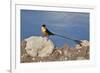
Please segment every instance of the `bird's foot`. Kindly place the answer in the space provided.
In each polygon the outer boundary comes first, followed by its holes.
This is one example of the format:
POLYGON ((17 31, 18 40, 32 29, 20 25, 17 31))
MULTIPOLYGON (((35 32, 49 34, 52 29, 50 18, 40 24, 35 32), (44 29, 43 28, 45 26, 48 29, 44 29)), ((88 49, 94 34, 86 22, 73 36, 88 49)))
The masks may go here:
POLYGON ((47 37, 44 37, 48 42, 49 38, 47 37))

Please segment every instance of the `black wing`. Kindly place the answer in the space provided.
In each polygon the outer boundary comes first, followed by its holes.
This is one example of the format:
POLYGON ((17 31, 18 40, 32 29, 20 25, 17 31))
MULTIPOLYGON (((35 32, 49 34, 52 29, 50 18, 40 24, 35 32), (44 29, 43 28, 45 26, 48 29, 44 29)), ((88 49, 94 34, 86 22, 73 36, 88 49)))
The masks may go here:
POLYGON ((48 35, 55 35, 55 34, 51 32, 47 29, 46 28, 46 33, 47 31, 48 35))

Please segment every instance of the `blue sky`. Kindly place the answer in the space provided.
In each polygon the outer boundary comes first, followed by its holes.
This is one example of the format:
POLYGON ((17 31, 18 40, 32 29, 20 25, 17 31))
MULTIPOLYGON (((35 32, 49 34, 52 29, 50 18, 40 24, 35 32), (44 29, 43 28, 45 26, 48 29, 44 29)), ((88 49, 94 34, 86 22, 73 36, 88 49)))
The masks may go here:
MULTIPOLYGON (((48 11, 28 10, 21 10, 21 40, 22 40, 29 37, 33 35, 34 36, 41 36, 41 29, 40 29, 42 24, 46 24, 47 28, 52 32, 63 35, 64 36, 73 38, 81 40, 89 40, 89 13, 75 12, 64 12, 48 11)), ((61 47, 65 44, 67 44, 72 47, 75 46, 76 43, 70 40, 55 36, 50 36, 49 38, 53 41, 56 47, 61 47)))

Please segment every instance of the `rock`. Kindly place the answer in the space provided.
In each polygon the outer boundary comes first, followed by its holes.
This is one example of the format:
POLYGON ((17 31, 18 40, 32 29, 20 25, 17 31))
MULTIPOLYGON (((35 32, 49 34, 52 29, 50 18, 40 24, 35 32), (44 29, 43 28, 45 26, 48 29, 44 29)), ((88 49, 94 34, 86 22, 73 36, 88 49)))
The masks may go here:
POLYGON ((26 62, 32 62, 32 57, 30 56, 26 53, 25 55, 24 53, 22 57, 21 55, 21 62, 25 63, 26 62))
POLYGON ((90 45, 89 41, 85 40, 82 40, 81 46, 77 46, 76 44, 75 50, 76 48, 78 50, 77 55, 79 57, 83 57, 88 55, 89 53, 89 43, 90 45))
POLYGON ((60 49, 55 49, 51 55, 51 59, 59 59, 59 58, 62 54, 62 50, 60 49))
POLYGON ((77 57, 77 60, 85 60, 87 58, 83 57, 77 57))
POLYGON ((36 36, 32 36, 24 40, 27 42, 26 45, 25 49, 28 55, 33 56, 31 57, 36 57, 36 56, 40 57, 44 57, 49 56, 52 52, 54 48, 54 46, 53 42, 49 39, 48 39, 45 37, 36 36))
POLYGON ((21 61, 22 63, 29 62, 43 62, 58 61, 66 61, 70 60, 68 61, 73 60, 89 60, 90 56, 89 58, 90 54, 90 50, 89 52, 90 48, 89 41, 85 40, 80 40, 83 42, 79 43, 82 45, 77 44, 76 46, 72 48, 70 47, 66 44, 62 47, 60 48, 54 48, 54 46, 53 42, 49 39, 42 37, 36 36, 32 36, 26 39, 21 42, 21 61))
POLYGON ((81 40, 81 44, 80 42, 81 46, 78 44, 74 47, 77 49, 81 49, 83 47, 88 47, 90 45, 89 41, 85 40, 81 40))
POLYGON ((85 47, 89 46, 90 45, 89 41, 85 40, 80 40, 82 41, 81 45, 85 47))
POLYGON ((21 43, 21 47, 20 51, 21 49, 20 53, 21 51, 21 56, 25 55, 26 51, 25 49, 26 45, 27 42, 23 40, 21 43))
POLYGON ((69 46, 65 44, 63 47, 63 52, 64 56, 68 57, 69 51, 70 50, 69 46))

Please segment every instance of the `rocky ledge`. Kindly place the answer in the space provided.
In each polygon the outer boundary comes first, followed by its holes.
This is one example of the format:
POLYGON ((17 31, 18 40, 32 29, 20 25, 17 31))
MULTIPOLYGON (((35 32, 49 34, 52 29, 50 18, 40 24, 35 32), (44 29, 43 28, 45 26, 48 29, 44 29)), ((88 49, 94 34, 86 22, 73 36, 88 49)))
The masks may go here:
POLYGON ((21 42, 21 58, 20 56, 21 60, 21 63, 37 62, 43 62, 58 61, 64 61, 79 60, 89 60, 89 51, 90 47, 89 49, 90 46, 89 41, 85 40, 80 40, 83 42, 79 43, 82 45, 77 44, 74 48, 69 47, 67 44, 65 44, 60 48, 54 48, 54 46, 53 42, 49 39, 41 37, 33 36, 30 37, 26 39, 21 42))

